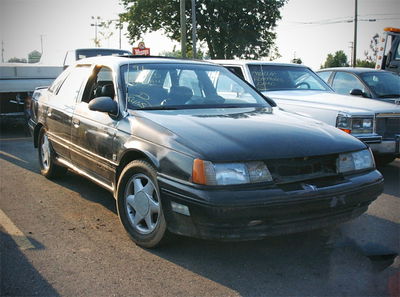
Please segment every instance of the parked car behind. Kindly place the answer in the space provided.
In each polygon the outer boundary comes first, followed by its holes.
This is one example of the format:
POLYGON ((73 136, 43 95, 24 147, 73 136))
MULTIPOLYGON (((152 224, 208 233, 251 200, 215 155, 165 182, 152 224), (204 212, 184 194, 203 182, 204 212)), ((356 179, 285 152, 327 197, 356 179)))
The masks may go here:
POLYGON ((141 246, 154 247, 162 243, 170 232, 194 237, 227 240, 259 239, 269 235, 303 231, 339 223, 361 215, 382 191, 383 179, 375 167, 371 152, 365 144, 344 132, 315 120, 282 111, 275 104, 223 67, 209 63, 161 58, 98 57, 80 60, 61 74, 47 90, 41 90, 33 100, 33 114, 30 124, 42 174, 48 178, 63 177, 67 167, 114 193, 121 222, 132 239, 141 246), (225 92, 225 85, 230 85, 235 92, 225 92))
POLYGON ((303 65, 259 61, 233 60, 213 60, 217 63, 223 65, 233 72, 246 80, 265 95, 270 97, 283 109, 317 119, 342 130, 358 138, 370 146, 378 161, 383 164, 391 162, 400 155, 400 106, 383 102, 341 95, 336 93, 316 74, 309 68, 303 65))
POLYGON ((392 72, 367 68, 358 68, 343 67, 339 68, 329 68, 318 71, 316 73, 338 93, 345 95, 353 95, 366 98, 370 98, 385 101, 391 103, 400 104, 400 76, 392 72))

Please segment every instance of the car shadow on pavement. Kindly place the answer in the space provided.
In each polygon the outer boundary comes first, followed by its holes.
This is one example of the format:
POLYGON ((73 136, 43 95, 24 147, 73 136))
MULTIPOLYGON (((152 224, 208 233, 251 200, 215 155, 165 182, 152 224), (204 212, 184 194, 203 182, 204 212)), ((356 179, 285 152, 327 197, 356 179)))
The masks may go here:
POLYGON ((384 193, 387 194, 400 198, 400 158, 398 158, 393 162, 384 166, 380 166, 377 168, 383 175, 385 179, 385 182, 384 193))
POLYGON ((398 252, 388 247, 380 246, 380 238, 374 238, 369 241, 364 241, 371 234, 367 229, 362 238, 357 238, 359 230, 357 225, 367 220, 378 229, 387 228, 398 228, 397 224, 365 214, 360 218, 335 228, 330 228, 322 230, 268 238, 260 241, 240 242, 223 242, 199 240, 186 238, 179 238, 162 248, 151 252, 190 271, 231 289, 241 296, 388 296, 388 280, 398 272, 398 268, 391 266, 398 252), (382 254, 389 253, 385 258, 379 258, 382 254), (382 259, 386 263, 374 263, 382 259))
MULTIPOLYGON (((0 282, 0 296, 61 296, 43 277, 33 266, 27 258, 21 251, 10 236, 0 230, 0 253, 1 257, 0 282)), ((38 243, 33 241, 35 248, 44 248, 38 243)))

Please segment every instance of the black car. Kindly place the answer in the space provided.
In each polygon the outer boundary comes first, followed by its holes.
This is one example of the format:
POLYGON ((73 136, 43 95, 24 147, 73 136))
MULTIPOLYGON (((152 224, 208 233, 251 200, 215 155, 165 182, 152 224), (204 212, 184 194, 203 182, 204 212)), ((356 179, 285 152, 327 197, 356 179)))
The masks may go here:
POLYGON ((400 104, 400 76, 392 72, 367 68, 358 68, 342 67, 340 68, 329 68, 317 71, 318 75, 323 79, 338 93, 346 95, 353 95, 385 101, 391 103, 400 104))
POLYGON ((30 122, 35 146, 38 150, 41 173, 49 178, 63 176, 68 168, 90 179, 114 194, 121 222, 132 239, 142 247, 155 247, 165 239, 169 232, 201 238, 228 240, 258 239, 270 235, 310 230, 346 221, 365 212, 369 204, 382 192, 383 178, 375 168, 373 157, 367 146, 355 138, 335 128, 317 121, 285 112, 238 77, 223 67, 208 63, 165 58, 97 57, 79 61, 60 75, 47 90, 39 90, 32 105, 33 116, 30 122))

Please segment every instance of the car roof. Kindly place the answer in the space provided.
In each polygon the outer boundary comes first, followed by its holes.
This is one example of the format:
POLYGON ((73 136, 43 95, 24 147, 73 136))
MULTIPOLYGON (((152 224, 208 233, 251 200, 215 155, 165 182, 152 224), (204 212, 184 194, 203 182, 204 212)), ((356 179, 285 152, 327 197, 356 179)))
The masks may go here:
POLYGON ((76 61, 75 65, 92 64, 101 64, 101 65, 117 67, 121 65, 129 63, 129 62, 137 64, 137 63, 144 64, 178 64, 193 64, 204 65, 221 66, 215 64, 208 61, 200 60, 195 60, 178 58, 157 56, 146 56, 124 55, 120 55, 118 56, 99 56, 86 58, 76 61))
POLYGON ((315 72, 332 71, 342 71, 349 72, 357 74, 361 73, 374 72, 385 72, 390 73, 389 71, 373 69, 374 68, 358 67, 331 67, 333 68, 329 68, 321 69, 315 72))
POLYGON ((228 60, 218 59, 214 59, 216 60, 210 60, 211 62, 219 64, 230 65, 262 65, 279 66, 283 66, 298 67, 309 68, 306 66, 301 64, 289 63, 284 63, 271 61, 253 60, 247 60, 243 59, 239 60, 232 59, 228 60))

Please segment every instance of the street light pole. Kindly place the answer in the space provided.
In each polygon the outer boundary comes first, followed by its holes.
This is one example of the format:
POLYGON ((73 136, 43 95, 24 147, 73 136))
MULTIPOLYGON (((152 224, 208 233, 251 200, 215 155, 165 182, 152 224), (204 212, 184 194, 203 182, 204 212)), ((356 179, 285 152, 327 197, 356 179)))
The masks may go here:
POLYGON ((99 16, 95 17, 94 16, 90 17, 95 21, 95 23, 90 25, 95 27, 95 40, 94 40, 96 48, 97 47, 99 47, 99 45, 97 37, 97 27, 99 27, 103 26, 102 24, 98 24, 98 20, 100 20, 100 17, 99 16))
POLYGON ((186 58, 186 27, 185 8, 185 0, 180 0, 180 14, 181 32, 181 47, 182 57, 185 58, 186 58))
POLYGON ((355 7, 354 24, 354 34, 352 59, 352 67, 355 67, 356 65, 356 59, 357 53, 356 55, 357 45, 357 24, 358 4, 358 0, 355 0, 355 7))

